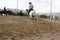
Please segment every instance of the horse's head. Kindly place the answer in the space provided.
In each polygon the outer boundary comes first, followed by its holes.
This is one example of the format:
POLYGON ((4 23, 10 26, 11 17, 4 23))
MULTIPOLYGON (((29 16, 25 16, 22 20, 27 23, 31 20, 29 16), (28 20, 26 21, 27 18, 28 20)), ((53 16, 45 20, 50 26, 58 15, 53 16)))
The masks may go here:
POLYGON ((27 12, 30 10, 26 9, 27 12))

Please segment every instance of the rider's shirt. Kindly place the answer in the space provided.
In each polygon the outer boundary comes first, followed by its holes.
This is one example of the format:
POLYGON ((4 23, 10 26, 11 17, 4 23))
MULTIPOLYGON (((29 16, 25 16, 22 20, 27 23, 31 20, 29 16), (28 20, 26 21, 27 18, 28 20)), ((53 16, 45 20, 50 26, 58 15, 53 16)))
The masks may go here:
POLYGON ((33 9, 33 5, 31 3, 29 6, 29 9, 33 9))

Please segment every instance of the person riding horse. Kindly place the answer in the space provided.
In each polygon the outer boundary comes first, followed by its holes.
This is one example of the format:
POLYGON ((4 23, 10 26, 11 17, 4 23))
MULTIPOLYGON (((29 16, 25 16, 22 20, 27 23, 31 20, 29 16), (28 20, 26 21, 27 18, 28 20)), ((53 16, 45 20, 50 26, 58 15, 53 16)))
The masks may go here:
POLYGON ((6 6, 5 8, 4 6, 4 15, 5 13, 7 17, 7 15, 6 6))
POLYGON ((33 10, 34 6, 33 6, 32 2, 29 2, 29 8, 28 15, 29 17, 29 13, 33 10))

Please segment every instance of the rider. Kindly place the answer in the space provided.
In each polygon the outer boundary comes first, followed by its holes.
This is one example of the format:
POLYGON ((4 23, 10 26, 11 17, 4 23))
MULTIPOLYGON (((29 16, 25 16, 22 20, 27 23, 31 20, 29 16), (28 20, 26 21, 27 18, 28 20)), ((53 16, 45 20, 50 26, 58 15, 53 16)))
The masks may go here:
POLYGON ((30 12, 31 11, 32 11, 34 7, 32 4, 32 2, 29 2, 29 7, 28 16, 30 12))
POLYGON ((7 15, 6 6, 5 8, 4 6, 4 15, 5 13, 7 17, 7 15))

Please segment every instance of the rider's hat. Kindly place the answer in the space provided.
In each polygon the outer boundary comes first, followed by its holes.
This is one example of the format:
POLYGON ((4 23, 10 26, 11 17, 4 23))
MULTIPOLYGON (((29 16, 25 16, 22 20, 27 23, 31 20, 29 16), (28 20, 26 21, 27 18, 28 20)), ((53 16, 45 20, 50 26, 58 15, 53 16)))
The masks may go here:
POLYGON ((29 2, 30 5, 32 2, 29 2))

